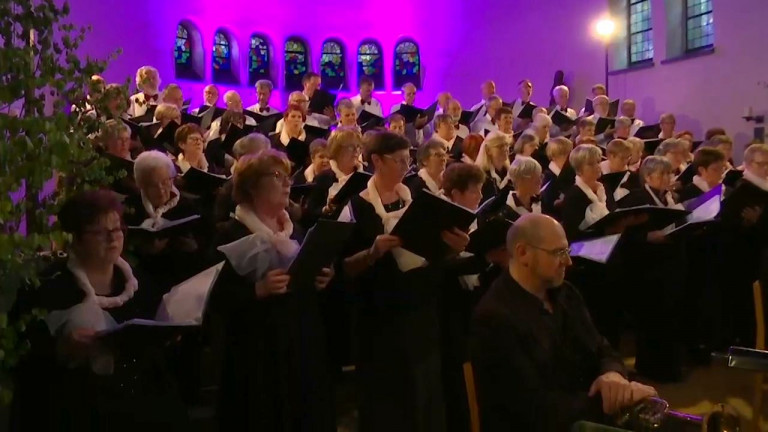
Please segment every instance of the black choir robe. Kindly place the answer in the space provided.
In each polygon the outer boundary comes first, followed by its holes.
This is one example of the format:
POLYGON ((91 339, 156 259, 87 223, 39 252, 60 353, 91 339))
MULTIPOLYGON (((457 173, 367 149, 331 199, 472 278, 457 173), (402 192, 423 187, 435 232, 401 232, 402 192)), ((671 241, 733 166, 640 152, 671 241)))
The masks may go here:
MULTIPOLYGON (((505 186, 500 188, 495 179, 491 175, 490 171, 485 171, 486 177, 485 181, 482 187, 482 202, 484 202, 491 198, 495 196, 503 190, 507 190, 511 188, 511 180, 507 182, 505 186)), ((502 181, 506 178, 507 174, 507 167, 502 167, 502 169, 496 171, 496 173, 502 181)))
POLYGON ((213 222, 218 229, 222 227, 222 225, 231 219, 231 215, 234 213, 236 206, 232 193, 234 184, 233 179, 229 179, 218 191, 214 202, 213 215, 213 222))
POLYGON ((311 162, 309 148, 311 137, 306 136, 304 140, 296 139, 296 142, 289 142, 288 145, 282 143, 281 138, 281 134, 275 134, 270 137, 272 148, 284 152, 292 163, 292 173, 294 173, 311 162))
POLYGON ((470 350, 478 393, 482 431, 567 431, 576 420, 603 421, 600 397, 588 397, 589 388, 597 377, 608 372, 626 373, 622 360, 592 324, 589 311, 577 290, 567 282, 547 292, 554 312, 548 312, 539 298, 522 288, 505 269, 482 299, 474 311, 471 328, 470 350))
POLYGON ((413 198, 427 190, 435 194, 440 191, 434 191, 429 188, 425 180, 421 178, 418 174, 414 174, 406 177, 403 182, 409 189, 413 198))
MULTIPOLYGON (((639 374, 651 379, 663 382, 680 380, 682 373, 681 311, 685 307, 683 295, 686 281, 686 250, 684 241, 667 241, 663 243, 652 243, 647 241, 647 230, 640 226, 628 228, 624 233, 627 243, 620 251, 629 267, 634 270, 632 277, 624 277, 625 285, 629 292, 627 296, 629 311, 635 322, 638 334, 636 341, 637 350, 635 367, 639 374)), ((633 191, 619 203, 623 209, 644 205, 659 206, 647 188, 643 187, 633 191)), ((661 192, 652 190, 661 203, 667 203, 661 192)))
POLYGON ((333 184, 338 183, 338 178, 333 170, 328 169, 316 174, 314 180, 315 186, 312 191, 308 196, 307 205, 304 221, 307 227, 313 226, 319 218, 324 217, 322 210, 328 203, 329 190, 333 184))
MULTIPOLYGON (((114 371, 112 375, 101 376, 95 374, 88 363, 73 368, 67 367, 57 357, 56 346, 58 337, 52 336, 44 321, 33 321, 27 328, 26 334, 31 344, 31 349, 14 370, 14 396, 11 408, 10 431, 120 431, 153 430, 186 431, 191 427, 185 407, 181 400, 172 368, 166 361, 166 352, 153 347, 139 352, 131 350, 111 350, 114 357, 114 371)), ((41 286, 21 288, 9 318, 12 322, 38 308, 50 312, 66 310, 82 302, 85 294, 66 264, 66 259, 57 259, 40 274, 41 286)), ((105 310, 119 324, 134 318, 153 319, 161 301, 163 292, 143 271, 133 268, 133 276, 137 279, 138 288, 133 297, 121 306, 105 310)), ((116 265, 112 282, 112 296, 118 296, 124 291, 126 280, 124 273, 116 265)))
MULTIPOLYGON (((434 263, 402 273, 390 251, 352 281, 359 300, 357 307, 358 322, 355 331, 356 346, 358 350, 356 371, 358 380, 360 430, 370 432, 404 432, 441 431, 445 429, 443 394, 442 386, 438 297, 441 289, 442 264, 434 263)), ((356 223, 356 229, 349 242, 345 256, 350 256, 370 248, 377 236, 384 233, 382 222, 371 204, 358 195, 349 204, 356 223)), ((384 206, 389 213, 403 207, 403 202, 397 202, 384 206)))
POLYGON ((559 220, 561 219, 562 205, 557 205, 557 201, 564 197, 565 192, 568 191, 575 181, 575 173, 567 161, 566 162, 558 175, 555 175, 553 171, 549 169, 549 165, 543 166, 544 170, 542 185, 548 185, 541 195, 542 207, 542 212, 559 220))
MULTIPOLYGON (((336 431, 335 412, 326 357, 325 331, 319 308, 319 298, 324 294, 311 291, 301 296, 293 292, 257 299, 253 281, 238 274, 226 258, 225 263, 210 294, 209 307, 211 311, 209 327, 221 330, 213 336, 220 342, 216 344, 222 351, 221 378, 217 415, 220 430, 301 432, 306 431, 336 431)), ((232 218, 223 228, 214 243, 219 246, 231 243, 251 234, 247 226, 232 218)))
MULTIPOLYGON (((135 256, 139 267, 150 275, 162 289, 166 290, 204 270, 204 249, 209 239, 204 238, 203 231, 207 236, 208 230, 204 228, 207 221, 201 219, 198 223, 198 230, 192 229, 187 232, 171 236, 166 247, 158 253, 150 253, 144 250, 146 239, 142 233, 129 231, 126 236, 127 254, 135 256), (187 243, 192 240, 198 246, 196 251, 183 251, 178 248, 180 243, 187 243)), ((127 226, 139 226, 150 216, 144 208, 140 195, 133 195, 126 198, 124 220, 127 226)), ((162 218, 173 221, 201 213, 198 204, 182 195, 175 206, 163 214, 162 218)))
POLYGON ((463 157, 464 151, 463 143, 463 139, 457 135, 455 138, 453 143, 449 151, 449 158, 454 161, 461 161, 463 157))

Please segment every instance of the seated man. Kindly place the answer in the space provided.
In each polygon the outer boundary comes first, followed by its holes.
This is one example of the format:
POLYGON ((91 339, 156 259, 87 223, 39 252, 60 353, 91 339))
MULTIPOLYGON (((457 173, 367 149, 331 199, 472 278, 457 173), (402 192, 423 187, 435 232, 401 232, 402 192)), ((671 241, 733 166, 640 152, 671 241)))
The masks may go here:
POLYGON ((550 217, 539 214, 523 215, 507 233, 507 248, 511 257, 508 270, 499 276, 476 307, 472 321, 470 352, 477 384, 483 431, 568 431, 571 424, 580 420, 601 421, 604 413, 610 415, 657 393, 653 388, 627 380, 622 360, 595 328, 582 298, 576 289, 564 280, 566 269, 571 263, 566 235, 559 223, 550 217))

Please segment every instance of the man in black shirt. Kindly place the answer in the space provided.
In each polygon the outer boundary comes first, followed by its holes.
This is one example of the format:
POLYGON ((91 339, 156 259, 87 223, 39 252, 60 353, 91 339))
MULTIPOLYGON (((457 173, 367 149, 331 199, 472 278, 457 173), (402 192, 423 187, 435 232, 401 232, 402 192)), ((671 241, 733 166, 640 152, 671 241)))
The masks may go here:
POLYGON ((580 420, 601 421, 605 414, 612 414, 645 398, 656 395, 654 388, 627 380, 622 361, 603 337, 595 329, 583 300, 575 288, 564 280, 565 270, 571 263, 568 244, 563 228, 552 218, 538 214, 528 214, 518 220, 507 234, 507 247, 511 257, 509 268, 493 284, 476 308, 472 323, 471 355, 477 382, 483 432, 522 430, 557 431, 569 430, 571 424, 580 420))

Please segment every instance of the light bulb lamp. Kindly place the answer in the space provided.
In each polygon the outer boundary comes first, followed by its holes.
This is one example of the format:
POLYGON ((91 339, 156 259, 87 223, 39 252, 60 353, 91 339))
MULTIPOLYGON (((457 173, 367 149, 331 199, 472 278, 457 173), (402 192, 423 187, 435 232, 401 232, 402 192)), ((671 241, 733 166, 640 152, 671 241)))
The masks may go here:
POLYGON ((604 41, 605 54, 604 77, 604 83, 606 87, 606 93, 611 94, 608 92, 609 86, 608 80, 609 66, 609 53, 610 43, 615 31, 615 22, 608 18, 605 18, 598 21, 596 25, 596 34, 604 41))

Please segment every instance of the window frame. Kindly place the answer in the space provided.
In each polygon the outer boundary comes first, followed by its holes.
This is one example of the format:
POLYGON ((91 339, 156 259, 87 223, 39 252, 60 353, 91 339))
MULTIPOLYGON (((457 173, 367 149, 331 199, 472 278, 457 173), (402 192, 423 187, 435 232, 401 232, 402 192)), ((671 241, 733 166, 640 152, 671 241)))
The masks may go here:
POLYGON ((403 38, 396 43, 393 52, 394 56, 393 63, 393 86, 398 89, 405 85, 405 82, 399 84, 399 75, 397 67, 399 59, 398 47, 406 43, 410 43, 414 45, 416 49, 416 53, 418 54, 418 73, 416 76, 416 82, 411 83, 416 86, 417 90, 421 90, 422 84, 421 80, 422 74, 422 69, 423 65, 420 45, 412 38, 403 38))
POLYGON ((273 52, 271 40, 263 33, 252 33, 249 38, 248 43, 247 68, 249 86, 254 86, 257 81, 264 79, 268 80, 274 84, 273 73, 273 52), (267 56, 266 75, 257 75, 251 70, 252 60, 251 53, 253 40, 256 38, 260 38, 266 45, 267 49, 267 56))
POLYGON ((177 31, 174 40, 174 74, 176 79, 194 81, 203 81, 205 75, 204 68, 204 54, 202 51, 202 46, 200 34, 198 29, 193 23, 183 20, 177 23, 177 31), (189 45, 189 55, 187 64, 181 64, 177 62, 176 56, 179 38, 179 28, 182 28, 186 34, 185 40, 189 45))
POLYGON ((238 79, 238 65, 236 59, 236 41, 232 34, 223 28, 219 28, 214 33, 213 40, 213 44, 211 52, 211 73, 212 82, 216 84, 239 84, 238 79), (215 51, 218 44, 216 39, 220 33, 226 39, 229 52, 229 70, 221 70, 214 67, 216 59, 215 51))
POLYGON ((374 39, 366 39, 361 41, 357 47, 355 61, 357 72, 358 82, 362 77, 366 76, 373 79, 374 83, 374 91, 383 91, 386 87, 386 81, 384 69, 384 52, 381 43, 374 39), (379 59, 381 66, 380 74, 377 76, 366 75, 363 70, 362 64, 360 59, 361 55, 370 55, 368 54, 361 54, 361 48, 364 46, 371 44, 375 46, 378 50, 379 59))
POLYGON ((318 69, 323 85, 327 88, 336 91, 341 87, 341 90, 348 90, 348 78, 349 74, 346 62, 346 48, 340 39, 330 38, 322 41, 318 69), (324 73, 324 61, 323 59, 326 54, 333 55, 339 55, 341 59, 341 71, 342 73, 340 77, 326 77, 324 73), (327 44, 335 44, 340 48, 340 53, 328 52, 325 50, 327 44), (333 80, 337 80, 332 83, 329 82, 333 80), (327 86, 326 83, 330 83, 327 86))
MULTIPOLYGON (((684 0, 684 21, 683 26, 685 38, 685 53, 694 53, 706 50, 711 50, 714 46, 714 19, 713 8, 711 0, 703 0, 708 2, 710 8, 705 12, 696 14, 692 16, 688 14, 690 0, 684 0), (712 38, 712 43, 691 48, 688 25, 692 20, 696 20, 707 15, 712 16, 712 22, 709 26, 711 29, 710 35, 712 38)), ((706 28, 705 26, 701 26, 698 28, 706 28)))
POLYGON ((306 40, 297 36, 291 36, 284 41, 283 46, 283 73, 284 89, 287 91, 299 91, 303 90, 303 86, 301 82, 304 74, 311 72, 311 58, 309 50, 309 46, 306 40), (286 45, 290 42, 296 42, 300 44, 304 47, 304 58, 305 72, 300 76, 291 74, 289 80, 287 60, 287 55, 289 52, 286 45))
MULTIPOLYGON (((632 7, 638 4, 645 3, 649 3, 649 9, 652 13, 652 4, 651 0, 627 0, 627 47, 627 64, 630 68, 654 62, 655 52, 655 47, 653 41, 653 30, 652 19, 649 28, 638 31, 633 31, 632 18, 632 7), (633 61, 632 53, 633 43, 633 36, 642 34, 650 34, 651 50, 651 57, 645 59, 633 61)), ((646 51, 640 51, 637 53, 644 52, 646 51)))

